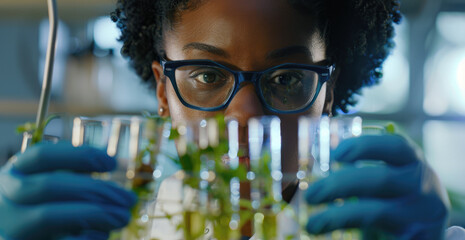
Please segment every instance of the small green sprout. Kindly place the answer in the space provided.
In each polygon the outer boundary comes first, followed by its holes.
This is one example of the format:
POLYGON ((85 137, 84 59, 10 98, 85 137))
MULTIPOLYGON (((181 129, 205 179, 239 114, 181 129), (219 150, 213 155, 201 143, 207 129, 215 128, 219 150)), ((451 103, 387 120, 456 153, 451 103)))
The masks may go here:
POLYGON ((29 144, 33 145, 41 141, 42 141, 45 128, 50 122, 52 120, 59 117, 56 115, 49 115, 45 120, 41 125, 42 126, 37 126, 36 123, 30 122, 28 122, 23 125, 18 126, 16 130, 19 134, 27 132, 33 135, 29 144))
MULTIPOLYGON (((201 226, 205 227, 205 223, 192 225, 193 217, 199 221, 203 221, 211 223, 213 228, 213 237, 220 240, 225 239, 234 239, 240 235, 240 230, 242 226, 251 220, 256 212, 265 213, 264 224, 261 232, 264 240, 270 239, 274 239, 277 233, 276 218, 277 213, 271 210, 272 206, 279 205, 282 210, 286 204, 282 201, 277 203, 271 195, 273 181, 271 177, 270 163, 271 159, 268 153, 263 155, 262 164, 256 174, 264 179, 265 195, 260 205, 260 209, 253 209, 251 200, 241 196, 238 206, 234 207, 230 199, 230 184, 233 179, 237 179, 241 182, 247 181, 247 168, 244 164, 236 168, 232 168, 223 160, 228 153, 229 148, 228 141, 226 134, 226 123, 223 115, 217 115, 215 118, 218 129, 219 140, 217 144, 201 149, 194 143, 187 143, 186 150, 178 159, 172 158, 172 159, 184 173, 183 185, 197 191, 206 193, 208 197, 207 203, 198 203, 213 207, 198 207, 194 209, 187 208, 183 210, 183 220, 176 228, 184 230, 184 237, 186 240, 203 239, 204 233, 199 231, 201 226), (205 171, 206 167, 214 176, 208 182, 207 186, 201 187, 201 182, 206 180, 200 177, 201 171, 205 171), (233 229, 230 226, 231 221, 238 218, 239 221, 237 227, 233 229)), ((170 139, 175 140, 179 139, 181 136, 177 129, 172 129, 170 139)), ((198 198, 193 201, 203 201, 198 198)))
POLYGON ((390 122, 391 123, 388 123, 385 127, 386 132, 389 134, 395 134, 396 132, 395 126, 394 123, 390 122))

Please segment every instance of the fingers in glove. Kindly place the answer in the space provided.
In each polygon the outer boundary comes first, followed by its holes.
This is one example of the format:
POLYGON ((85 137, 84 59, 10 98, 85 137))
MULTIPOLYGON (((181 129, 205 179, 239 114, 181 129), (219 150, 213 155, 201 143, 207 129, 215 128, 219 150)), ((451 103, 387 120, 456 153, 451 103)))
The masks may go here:
POLYGON ((329 205, 328 208, 323 211, 317 213, 309 218, 306 228, 309 233, 318 234, 329 232, 339 229, 352 228, 377 228, 382 225, 385 230, 387 228, 396 231, 398 227, 396 224, 395 219, 391 219, 390 214, 386 214, 393 205, 388 201, 362 199, 354 202, 346 202, 342 205, 329 205))
POLYGON ((407 165, 415 162, 419 159, 415 150, 405 139, 397 135, 367 135, 359 137, 347 139, 341 142, 337 148, 332 153, 333 158, 338 161, 348 163, 354 163, 359 160, 373 159, 374 160, 380 160, 390 165, 399 166, 407 165))
POLYGON ((57 236, 72 235, 78 235, 84 231, 89 230, 100 232, 106 232, 123 227, 129 222, 130 217, 130 213, 128 209, 119 207, 81 203, 64 203, 62 204, 46 204, 32 208, 28 212, 28 216, 23 216, 23 226, 24 231, 18 231, 18 235, 11 237, 19 239, 28 239, 30 233, 35 233, 34 239, 51 239, 57 236))
POLYGON ((136 200, 135 194, 118 186, 114 183, 93 179, 89 176, 75 173, 63 172, 56 172, 54 173, 38 174, 14 178, 9 178, 9 187, 3 190, 4 197, 18 204, 37 204, 49 202, 75 201, 83 201, 114 205, 124 207, 129 207, 133 206, 136 200))
POLYGON ((385 165, 362 167, 347 166, 333 173, 327 177, 314 182, 305 193, 307 202, 311 204, 315 204, 332 201, 339 198, 358 197, 390 198, 395 197, 402 196, 416 190, 419 187, 421 178, 421 171, 417 164, 412 164, 404 167, 392 167, 385 165))
POLYGON ((71 143, 65 142, 60 142, 56 144, 48 143, 41 143, 32 146, 22 154, 18 155, 16 160, 13 165, 14 170, 20 173, 29 174, 59 170, 66 170, 78 172, 103 172, 113 170, 116 166, 116 160, 105 153, 107 152, 88 146, 74 147, 71 143))

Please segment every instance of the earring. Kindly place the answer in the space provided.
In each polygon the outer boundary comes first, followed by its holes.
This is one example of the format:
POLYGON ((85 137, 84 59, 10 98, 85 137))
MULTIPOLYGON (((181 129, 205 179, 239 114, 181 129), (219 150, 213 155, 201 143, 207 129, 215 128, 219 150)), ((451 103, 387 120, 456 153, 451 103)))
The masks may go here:
POLYGON ((160 107, 159 110, 160 115, 162 115, 164 113, 165 109, 162 107, 160 107))

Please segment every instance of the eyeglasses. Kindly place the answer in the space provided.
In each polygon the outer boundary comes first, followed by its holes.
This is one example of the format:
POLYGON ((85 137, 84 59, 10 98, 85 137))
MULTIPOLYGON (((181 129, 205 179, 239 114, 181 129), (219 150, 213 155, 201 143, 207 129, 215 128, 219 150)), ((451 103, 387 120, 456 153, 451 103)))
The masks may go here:
POLYGON ((198 110, 207 111, 216 111, 226 108, 239 90, 242 83, 247 81, 252 82, 256 90, 257 95, 265 107, 269 110, 275 113, 298 113, 307 110, 315 101, 321 89, 321 86, 330 78, 335 66, 319 66, 302 64, 288 63, 283 64, 261 71, 234 71, 223 65, 211 60, 191 60, 169 61, 162 59, 161 62, 165 76, 169 78, 180 101, 187 107, 198 110))

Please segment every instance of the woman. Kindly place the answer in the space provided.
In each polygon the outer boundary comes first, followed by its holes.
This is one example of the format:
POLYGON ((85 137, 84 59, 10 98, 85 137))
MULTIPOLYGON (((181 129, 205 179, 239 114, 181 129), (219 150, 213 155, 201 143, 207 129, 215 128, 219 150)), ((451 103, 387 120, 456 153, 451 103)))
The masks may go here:
MULTIPOLYGON (((129 58, 139 76, 156 88, 160 116, 171 117, 174 125, 184 121, 210 117, 219 113, 238 120, 245 137, 247 120, 251 117, 274 114, 282 119, 284 141, 283 168, 287 173, 295 171, 296 157, 292 148, 296 139, 294 133, 297 118, 302 115, 319 116, 344 111, 355 102, 352 96, 364 86, 376 83, 381 76, 381 66, 393 45, 393 24, 400 21, 397 1, 313 0, 306 1, 286 0, 151 1, 147 0, 120 0, 112 17, 122 32, 123 49, 121 53, 129 58), (321 85, 300 83, 303 77, 313 79, 313 83, 321 81, 321 85)), ((109 230, 126 225, 134 198, 131 194, 109 183, 91 179, 76 173, 112 170, 116 162, 103 153, 87 147, 75 148, 65 143, 53 145, 39 145, 16 157, 2 169, 0 177, 0 234, 13 239, 47 239, 71 235, 105 239, 109 230)), ((443 239, 447 218, 447 199, 433 172, 406 141, 397 136, 360 137, 346 143, 335 152, 336 160, 349 163, 362 159, 384 161, 385 165, 368 169, 348 167, 311 186, 307 195, 308 203, 315 204, 353 196, 360 197, 358 202, 331 207, 309 219, 308 232, 319 233, 347 227, 378 230, 395 239, 443 239)))

